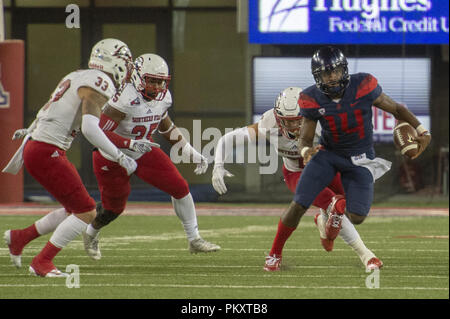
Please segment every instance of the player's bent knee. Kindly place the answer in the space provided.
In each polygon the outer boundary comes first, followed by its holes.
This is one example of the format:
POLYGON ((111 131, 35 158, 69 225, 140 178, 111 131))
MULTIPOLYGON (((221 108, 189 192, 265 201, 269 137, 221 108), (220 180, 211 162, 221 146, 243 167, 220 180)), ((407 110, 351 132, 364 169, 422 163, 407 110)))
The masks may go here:
POLYGON ((105 210, 101 205, 97 205, 97 214, 95 218, 95 222, 96 226, 103 227, 107 225, 114 220, 120 215, 110 210, 105 210))
POLYGON ((92 211, 87 211, 89 212, 75 214, 75 216, 84 222, 88 224, 89 224, 95 219, 96 215, 96 214, 95 210, 90 210, 92 211))
POLYGON ((307 209, 302 205, 294 201, 292 201, 289 208, 292 212, 300 216, 300 217, 304 215, 307 209))
POLYGON ((177 185, 175 189, 171 192, 170 191, 170 195, 176 199, 180 199, 183 198, 189 194, 190 192, 189 186, 186 180, 183 179, 183 180, 175 184, 177 185))
POLYGON ((365 220, 366 216, 356 214, 348 212, 347 211, 346 215, 352 223, 353 224, 357 225, 361 224, 365 220))

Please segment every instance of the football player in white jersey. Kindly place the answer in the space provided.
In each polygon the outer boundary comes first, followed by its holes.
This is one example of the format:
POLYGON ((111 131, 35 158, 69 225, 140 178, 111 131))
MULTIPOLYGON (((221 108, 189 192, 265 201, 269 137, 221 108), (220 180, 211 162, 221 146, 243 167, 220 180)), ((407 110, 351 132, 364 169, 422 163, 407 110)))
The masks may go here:
MULTIPOLYGON (((298 138, 300 134, 301 122, 300 110, 297 102, 302 88, 290 87, 282 91, 276 99, 274 108, 265 112, 259 121, 246 127, 240 128, 226 134, 219 139, 216 149, 214 170, 213 168, 212 184, 214 188, 220 195, 228 192, 223 177, 233 177, 231 173, 224 168, 227 157, 232 155, 225 152, 232 152, 233 139, 236 138, 236 144, 247 141, 256 142, 260 138, 265 138, 269 141, 276 141, 277 152, 283 159, 283 172, 285 183, 294 194, 299 179, 304 166, 302 157, 298 149, 298 138)), ((334 197, 345 195, 339 173, 328 187, 324 189, 314 201, 314 205, 320 208, 320 212, 315 217, 315 222, 318 228, 322 246, 327 251, 332 251, 334 241, 327 238, 325 227, 329 212, 334 197)), ((340 234, 344 241, 353 248, 365 266, 370 268, 382 266, 382 262, 363 243, 353 224, 345 217, 340 234)), ((281 264, 282 250, 286 241, 295 229, 285 226, 280 219, 276 235, 270 252, 267 258, 263 269, 267 271, 280 271, 281 264)))
POLYGON ((32 240, 42 235, 53 232, 52 236, 40 253, 34 257, 29 268, 32 274, 47 277, 64 277, 68 275, 58 270, 53 263, 53 259, 60 250, 84 231, 88 225, 96 216, 95 201, 88 193, 74 165, 67 160, 66 153, 75 137, 80 131, 94 145, 116 161, 127 174, 133 173, 137 165, 133 159, 119 150, 107 137, 98 125, 102 106, 114 93, 128 75, 132 61, 131 53, 126 44, 117 39, 103 39, 93 47, 89 62, 89 69, 71 72, 62 79, 46 104, 40 109, 35 120, 29 128, 19 130, 14 133, 13 139, 25 137, 21 147, 4 171, 16 174, 24 162, 27 171, 64 207, 51 212, 25 229, 7 230, 3 235, 8 246, 13 264, 17 267, 21 267, 21 256, 23 248, 32 240))
MULTIPOLYGON (((182 223, 189 242, 189 249, 192 253, 203 252, 210 252, 220 250, 220 246, 208 242, 201 238, 199 234, 195 207, 188 185, 168 156, 159 148, 152 147, 152 134, 158 130, 171 144, 180 143, 184 144, 183 153, 189 155, 194 163, 198 163, 195 171, 196 175, 205 173, 208 166, 207 159, 195 150, 185 139, 168 115, 168 110, 172 103, 172 98, 168 86, 171 78, 167 64, 164 59, 155 54, 144 54, 136 59, 131 77, 131 82, 124 85, 108 102, 104 107, 100 120, 100 126, 113 143, 126 154, 135 159, 138 165, 134 174, 146 182, 171 195, 173 205, 176 214, 182 223), (134 146, 135 141, 143 142, 139 147, 134 146)), ((93 153, 93 166, 101 194, 102 206, 98 208, 97 217, 88 227, 84 235, 84 243, 87 254, 96 261, 102 257, 98 244, 98 237, 100 229, 118 217, 124 210, 130 191, 129 175, 121 168, 115 159, 101 149, 93 153)))

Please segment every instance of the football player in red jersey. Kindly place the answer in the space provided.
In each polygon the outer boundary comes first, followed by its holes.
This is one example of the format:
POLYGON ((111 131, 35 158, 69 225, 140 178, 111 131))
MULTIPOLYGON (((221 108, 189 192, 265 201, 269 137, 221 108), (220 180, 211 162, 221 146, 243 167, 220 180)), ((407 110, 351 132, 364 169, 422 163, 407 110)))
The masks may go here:
POLYGON ((296 229, 302 217, 319 193, 329 184, 339 171, 347 198, 334 197, 326 226, 327 239, 333 240, 339 233, 344 215, 354 224, 361 224, 368 214, 373 198, 373 183, 389 169, 391 163, 375 156, 373 145, 372 105, 392 114, 396 119, 406 121, 414 127, 418 134, 419 151, 416 157, 420 155, 430 143, 431 135, 408 109, 393 100, 383 92, 375 77, 366 73, 361 73, 349 75, 346 58, 340 50, 334 47, 324 47, 315 52, 312 58, 311 68, 316 84, 305 89, 300 96, 299 103, 303 120, 299 143, 299 150, 306 164, 296 189, 296 193, 292 202, 281 218, 282 225, 288 229, 296 229), (313 147, 313 140, 318 120, 322 128, 320 143, 323 146, 319 149, 313 147))
POLYGON ((96 215, 95 202, 88 194, 74 165, 67 160, 66 152, 71 146, 76 134, 80 131, 94 145, 116 160, 128 175, 136 170, 136 162, 113 145, 98 126, 101 109, 103 105, 127 76, 132 59, 131 53, 126 44, 117 39, 104 39, 97 43, 92 49, 88 70, 80 70, 72 72, 63 78, 51 96, 50 100, 43 106, 37 115, 36 119, 28 129, 22 129, 15 132, 13 139, 25 137, 21 147, 3 172, 17 173, 23 162, 27 170, 63 207, 51 212, 25 229, 6 230, 4 234, 4 240, 8 246, 12 262, 17 267, 21 267, 21 256, 23 248, 32 240, 42 235, 53 232, 52 236, 40 253, 34 257, 29 268, 32 274, 47 277, 66 277, 67 275, 56 268, 52 261, 61 249, 83 232, 96 215))
MULTIPOLYGON (((168 87, 170 79, 168 66, 164 59, 155 54, 144 54, 137 58, 131 76, 131 82, 124 85, 108 102, 104 108, 100 120, 100 125, 110 140, 126 154, 136 160, 138 165, 134 174, 146 182, 171 195, 172 201, 176 215, 181 220, 189 242, 189 249, 192 253, 218 251, 220 247, 201 238, 199 232, 194 202, 187 183, 170 159, 152 140, 151 136, 157 130, 172 144, 183 143, 183 153, 190 157, 197 166, 194 172, 199 175, 206 172, 208 165, 207 159, 194 149, 185 139, 168 115, 168 110, 172 104, 172 98, 168 87)), ((102 205, 98 206, 96 219, 88 227, 84 237, 85 250, 90 257, 96 260, 102 258, 98 243, 99 230, 118 217, 124 210, 130 191, 130 177, 115 160, 101 149, 93 153, 94 172, 97 178, 101 195, 102 205)))

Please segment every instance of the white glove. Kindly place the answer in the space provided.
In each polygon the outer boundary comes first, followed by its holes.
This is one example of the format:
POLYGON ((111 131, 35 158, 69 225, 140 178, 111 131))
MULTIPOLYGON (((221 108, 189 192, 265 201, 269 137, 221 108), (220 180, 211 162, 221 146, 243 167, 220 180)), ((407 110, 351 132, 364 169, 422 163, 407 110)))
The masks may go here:
POLYGON ((200 155, 201 157, 201 163, 197 164, 196 169, 194 171, 195 174, 198 175, 204 174, 207 170, 208 166, 208 161, 204 156, 200 155))
POLYGON ((197 163, 196 167, 194 171, 195 174, 198 175, 204 174, 207 170, 208 166, 208 161, 206 157, 205 157, 197 151, 188 143, 186 143, 183 148, 182 151, 183 154, 190 157, 194 163, 197 163))
POLYGON ((137 165, 136 161, 132 158, 128 156, 121 152, 117 160, 120 166, 121 166, 126 169, 128 176, 132 174, 137 169, 137 165))
POLYGON ((154 147, 159 148, 160 146, 159 144, 152 142, 146 139, 135 140, 131 139, 129 149, 141 153, 145 153, 151 151, 153 146, 154 147))
POLYGON ((20 139, 27 135, 28 133, 28 129, 24 128, 20 129, 19 129, 15 131, 12 137, 12 140, 20 139))
POLYGON ((228 177, 232 177, 235 176, 228 171, 221 165, 215 165, 213 170, 212 179, 212 184, 215 190, 221 195, 226 194, 227 190, 224 180, 224 176, 228 177))

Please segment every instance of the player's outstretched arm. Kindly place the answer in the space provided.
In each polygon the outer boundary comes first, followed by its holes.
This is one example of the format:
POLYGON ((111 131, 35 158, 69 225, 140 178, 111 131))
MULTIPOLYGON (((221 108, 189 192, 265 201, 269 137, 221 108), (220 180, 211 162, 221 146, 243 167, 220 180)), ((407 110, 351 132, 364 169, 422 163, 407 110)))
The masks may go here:
POLYGON ((236 142, 236 146, 242 145, 248 140, 253 141, 251 142, 257 141, 258 133, 258 123, 255 123, 246 127, 240 128, 226 134, 220 138, 218 142, 215 150, 215 154, 214 167, 212 177, 212 184, 214 189, 221 195, 225 194, 227 191, 226 185, 223 177, 232 177, 235 176, 228 171, 223 167, 227 159, 232 155, 233 149, 233 145, 234 139, 236 142))
POLYGON ((373 105, 387 112, 392 114, 396 119, 400 121, 404 121, 408 123, 416 129, 418 136, 415 138, 419 144, 419 148, 417 153, 412 159, 417 158, 427 147, 431 141, 431 134, 423 126, 413 113, 407 109, 404 105, 397 103, 384 93, 380 93, 382 94, 374 101, 373 105))
POLYGON ((180 143, 179 145, 182 147, 182 151, 184 155, 188 156, 193 162, 197 164, 194 170, 194 174, 199 175, 203 174, 207 171, 208 165, 208 161, 206 157, 205 157, 192 147, 192 146, 185 138, 174 122, 170 118, 167 114, 161 121, 158 128, 158 132, 168 141, 173 145, 180 143))

